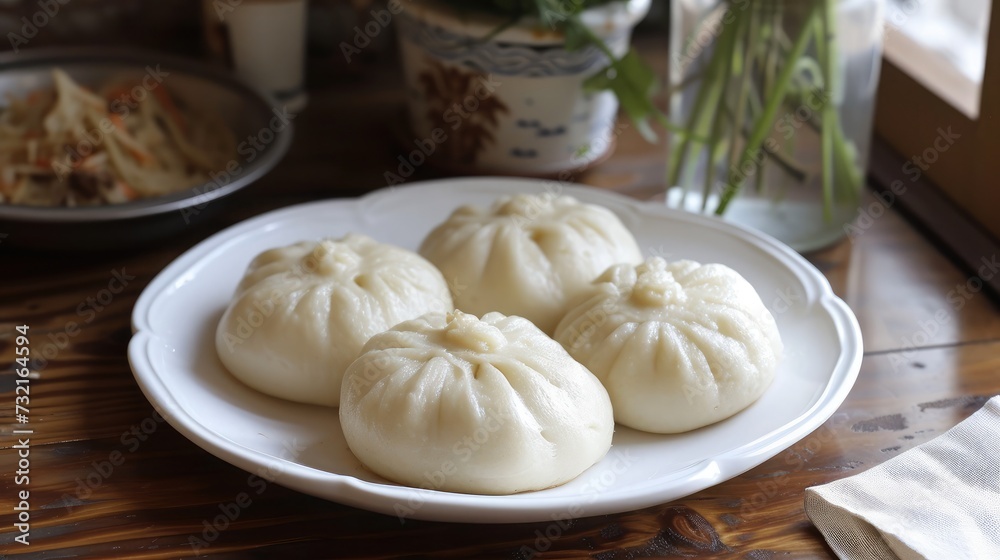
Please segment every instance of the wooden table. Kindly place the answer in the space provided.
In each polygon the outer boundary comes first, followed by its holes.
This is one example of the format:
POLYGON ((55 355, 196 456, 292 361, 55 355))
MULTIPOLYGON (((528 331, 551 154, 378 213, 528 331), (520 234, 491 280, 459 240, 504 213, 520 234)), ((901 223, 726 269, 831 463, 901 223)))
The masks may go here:
MULTIPOLYGON (((248 488, 248 474, 203 451, 161 421, 136 385, 126 359, 132 305, 147 283, 168 263, 208 234, 253 215, 294 202, 354 194, 385 184, 382 177, 401 149, 388 139, 402 100, 391 73, 373 73, 353 84, 321 84, 313 90, 309 108, 297 120, 297 138, 289 155, 275 171, 238 197, 237 204, 211 223, 145 249, 74 255, 0 254, 4 279, 0 289, 0 365, 14 361, 15 325, 30 324, 33 346, 51 342, 63 346, 31 384, 30 491, 30 546, 13 543, 16 464, 13 375, 4 370, 0 400, 0 555, 171 558, 208 554, 218 557, 353 557, 523 558, 523 548, 545 551, 538 558, 596 558, 608 560, 654 557, 824 558, 832 554, 803 512, 803 488, 853 475, 935 437, 968 416, 1000 388, 1000 313, 982 293, 956 299, 956 289, 968 279, 891 209, 862 235, 809 257, 856 312, 864 333, 865 357, 858 382, 840 410, 817 431, 760 466, 732 480, 677 501, 630 513, 581 519, 554 533, 549 524, 468 525, 399 520, 307 496, 272 483, 198 551, 191 538, 205 539, 206 525, 248 488), (104 293, 117 274, 128 282, 119 294, 104 293), (65 336, 70 321, 80 328, 65 336)), ((627 131, 614 158, 578 180, 645 198, 661 189, 663 156, 627 131)))

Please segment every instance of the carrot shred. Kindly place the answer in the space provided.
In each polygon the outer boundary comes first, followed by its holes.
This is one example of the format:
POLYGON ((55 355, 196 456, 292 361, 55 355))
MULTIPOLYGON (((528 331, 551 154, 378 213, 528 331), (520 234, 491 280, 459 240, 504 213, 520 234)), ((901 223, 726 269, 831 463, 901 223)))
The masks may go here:
POLYGON ((182 114, 174 103, 168 91, 163 87, 157 87, 151 90, 154 95, 168 114, 185 134, 188 132, 187 124, 182 114))
POLYGON ((127 132, 122 118, 119 114, 115 113, 109 113, 108 117, 115 126, 118 129, 123 132, 127 132))
POLYGON ((126 183, 122 181, 117 181, 116 183, 118 187, 122 192, 128 200, 135 200, 140 198, 140 194, 126 183))
POLYGON ((104 98, 110 103, 118 99, 129 96, 131 90, 123 85, 119 85, 114 87, 107 92, 104 98))
MULTIPOLYGON (((155 162, 154 156, 150 153, 140 149, 130 144, 126 144, 126 147, 131 155, 143 166, 147 166, 155 162)), ((131 138, 121 116, 115 113, 109 113, 108 117, 117 129, 122 133, 131 138)))

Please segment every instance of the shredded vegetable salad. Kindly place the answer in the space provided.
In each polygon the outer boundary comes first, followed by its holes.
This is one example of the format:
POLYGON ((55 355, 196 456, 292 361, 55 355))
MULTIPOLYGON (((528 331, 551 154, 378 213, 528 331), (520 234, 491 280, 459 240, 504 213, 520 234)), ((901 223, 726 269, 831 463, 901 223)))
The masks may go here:
POLYGON ((231 131, 215 117, 195 113, 176 103, 162 83, 153 82, 151 87, 114 84, 99 93, 92 92, 73 81, 64 71, 56 68, 53 72, 53 89, 34 91, 24 98, 8 96, 6 108, 0 110, 0 203, 40 206, 85 206, 120 203, 177 192, 208 181, 210 172, 222 169, 235 154, 235 142, 231 131))

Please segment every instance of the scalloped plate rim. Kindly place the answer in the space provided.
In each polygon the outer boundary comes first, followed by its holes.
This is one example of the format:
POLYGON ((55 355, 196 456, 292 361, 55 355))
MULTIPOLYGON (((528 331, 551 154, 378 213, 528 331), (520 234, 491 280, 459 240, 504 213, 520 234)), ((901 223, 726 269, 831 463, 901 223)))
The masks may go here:
MULTIPOLYGON (((459 494, 365 481, 349 475, 324 471, 271 455, 226 438, 188 414, 146 356, 151 342, 165 340, 152 329, 148 315, 167 289, 209 253, 264 226, 278 227, 291 217, 319 211, 326 207, 345 207, 361 218, 365 211, 380 203, 402 203, 406 196, 426 197, 434 190, 452 193, 459 188, 480 193, 510 193, 512 187, 534 189, 554 182, 537 179, 487 178, 456 178, 414 183, 401 188, 384 188, 355 199, 334 199, 304 203, 274 210, 238 223, 209 237, 176 258, 151 281, 139 296, 132 313, 133 337, 128 346, 129 364, 143 393, 161 415, 184 436, 212 454, 249 472, 261 467, 263 460, 284 466, 278 484, 333 501, 393 516, 393 505, 419 494, 421 506, 411 517, 424 520, 509 523, 548 520, 571 505, 564 496, 541 496, 531 492, 505 496, 459 494)), ((629 208, 636 216, 681 221, 740 236, 787 266, 795 278, 817 291, 808 308, 812 314, 820 310, 834 323, 842 342, 838 359, 821 394, 812 406, 777 429, 725 453, 696 462, 646 486, 597 499, 600 506, 586 511, 587 516, 629 511, 678 499, 732 478, 764 462, 808 435, 835 413, 851 389, 860 369, 862 346, 860 328, 852 311, 833 291, 828 281, 814 266, 785 245, 764 234, 712 217, 697 215, 656 204, 639 202, 620 195, 584 186, 558 184, 566 193, 597 204, 603 200, 615 206, 629 208), (708 484, 697 480, 702 474, 710 478, 708 484)))

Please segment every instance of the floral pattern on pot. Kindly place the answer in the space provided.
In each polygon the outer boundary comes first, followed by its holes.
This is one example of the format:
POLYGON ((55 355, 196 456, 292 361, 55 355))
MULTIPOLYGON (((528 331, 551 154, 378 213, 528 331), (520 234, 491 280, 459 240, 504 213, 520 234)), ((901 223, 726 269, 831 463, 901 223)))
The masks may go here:
POLYGON ((474 164, 479 153, 495 142, 494 130, 498 127, 500 114, 509 114, 509 108, 495 93, 490 91, 488 78, 481 73, 464 71, 462 68, 443 64, 430 58, 426 65, 426 70, 420 73, 419 79, 427 106, 425 117, 435 129, 450 130, 453 121, 462 125, 455 128, 448 141, 444 142, 439 153, 450 161, 465 165, 474 164))
MULTIPOLYGON (((529 23, 520 23, 494 35, 498 22, 470 14, 457 15, 451 8, 430 0, 413 0, 400 15, 397 27, 407 90, 410 125, 416 139, 447 138, 436 149, 436 162, 457 172, 544 176, 584 168, 609 154, 613 145, 618 102, 611 92, 588 93, 582 83, 609 61, 596 47, 566 52, 561 35, 529 23), (456 81, 461 74, 474 78, 464 86, 456 81)), ((648 0, 613 3, 594 13, 600 22, 601 36, 618 57, 628 51, 631 28, 648 8, 648 0)))

